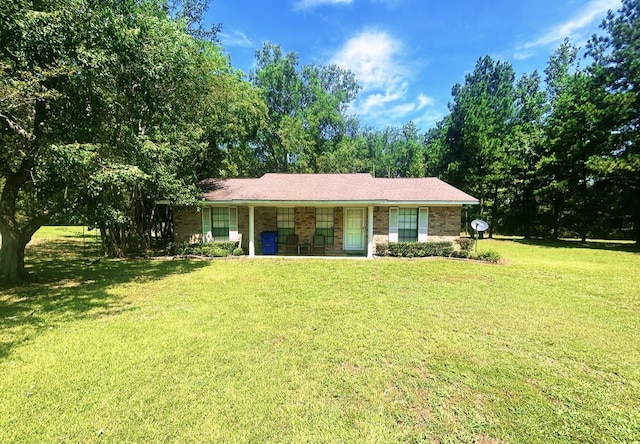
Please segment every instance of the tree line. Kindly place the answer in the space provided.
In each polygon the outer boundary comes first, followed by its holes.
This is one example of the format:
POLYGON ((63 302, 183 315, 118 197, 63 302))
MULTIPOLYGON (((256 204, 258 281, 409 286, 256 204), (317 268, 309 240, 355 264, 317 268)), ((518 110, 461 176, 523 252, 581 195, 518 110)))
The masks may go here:
POLYGON ((278 47, 267 45, 258 55, 257 69, 250 78, 268 102, 270 137, 260 141, 253 152, 258 158, 257 169, 243 171, 248 176, 267 171, 329 172, 367 172, 390 177, 437 176, 479 198, 475 216, 488 219, 491 235, 495 233, 551 237, 599 237, 640 239, 640 150, 638 142, 640 126, 640 38, 640 1, 624 0, 619 11, 609 13, 602 23, 602 35, 592 37, 580 58, 579 49, 566 39, 550 58, 543 74, 535 72, 518 77, 509 63, 482 56, 463 83, 454 85, 448 114, 425 134, 420 134, 414 123, 381 129, 359 127, 357 116, 344 115, 346 102, 354 99, 358 86, 349 75, 332 66, 321 70, 337 69, 347 81, 323 88, 339 98, 327 108, 326 100, 309 107, 304 92, 306 67, 296 70, 296 54, 281 57, 278 47), (263 148, 281 153, 279 162, 271 162, 270 156, 264 156, 263 148), (279 125, 297 122, 298 136, 279 125), (329 116, 334 109, 333 119, 313 120, 312 116, 329 116))
POLYGON ((9 283, 25 277, 24 248, 38 228, 48 222, 77 222, 99 228, 105 254, 117 257, 151 248, 153 237, 171 238, 171 211, 155 203, 162 199, 192 205, 199 199, 196 183, 206 177, 255 177, 267 172, 367 172, 386 177, 438 176, 481 199, 478 215, 488 218, 495 232, 533 235, 632 236, 639 240, 640 156, 638 149, 639 55, 637 33, 640 8, 637 0, 624 0, 622 9, 610 14, 603 23, 603 36, 592 38, 586 50, 593 63, 581 69, 575 48, 566 41, 551 58, 543 80, 537 72, 517 79, 510 64, 482 57, 462 84, 453 86, 449 115, 423 135, 412 121, 401 127, 373 128, 362 126, 348 108, 361 89, 354 74, 337 66, 300 65, 298 55, 269 42, 256 52, 256 68, 247 76, 234 68, 217 38, 218 26, 206 30, 201 23, 207 0, 20 0, 0 3, 0 274, 9 283))

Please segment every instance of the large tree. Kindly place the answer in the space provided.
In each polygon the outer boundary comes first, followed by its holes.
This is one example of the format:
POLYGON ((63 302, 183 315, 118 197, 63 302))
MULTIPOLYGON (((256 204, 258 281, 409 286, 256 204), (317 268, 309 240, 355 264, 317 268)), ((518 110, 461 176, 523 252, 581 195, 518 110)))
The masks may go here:
POLYGON ((635 241, 640 244, 640 50, 640 0, 623 0, 621 9, 615 13, 610 11, 601 27, 607 34, 592 37, 588 47, 588 54, 594 58, 595 62, 591 68, 596 84, 611 93, 610 106, 616 112, 605 116, 606 120, 603 124, 610 135, 608 151, 589 160, 590 167, 613 185, 611 196, 617 199, 619 208, 625 209, 633 227, 635 241))
POLYGON ((324 156, 341 146, 351 124, 350 119, 347 115, 348 106, 355 98, 360 88, 352 72, 333 65, 324 66, 308 65, 299 68, 299 56, 293 52, 284 54, 278 44, 265 43, 262 49, 256 52, 257 68, 250 76, 253 85, 260 89, 268 109, 268 123, 261 133, 261 141, 256 147, 258 157, 263 164, 266 171, 276 171, 319 172, 325 170, 324 156))
POLYGON ((525 238, 531 237, 536 232, 537 206, 536 190, 540 187, 540 177, 539 164, 545 143, 544 130, 544 119, 547 112, 546 96, 541 87, 541 80, 538 72, 531 74, 524 74, 517 81, 515 87, 513 116, 510 123, 510 133, 507 137, 506 154, 504 161, 507 174, 505 185, 505 209, 499 226, 503 232, 524 234, 525 238))
POLYGON ((590 166, 589 160, 605 155, 609 133, 603 123, 606 119, 606 115, 612 110, 608 92, 594 84, 594 78, 583 72, 577 72, 567 78, 564 90, 555 99, 553 111, 547 122, 548 171, 551 171, 552 182, 555 199, 555 205, 559 205, 554 232, 557 236, 559 228, 563 228, 565 233, 579 236, 583 241, 594 232, 595 226, 598 222, 596 209, 598 208, 597 195, 600 180, 590 166))
POLYGON ((87 111, 78 102, 66 100, 66 108, 52 105, 66 99, 76 73, 75 59, 87 53, 74 36, 68 34, 68 30, 76 26, 75 2, 69 0, 58 2, 36 1, 2 2, 0 8, 0 123, 3 129, 0 135, 0 187, 0 233, 2 240, 0 251, 0 277, 11 282, 24 277, 24 249, 34 232, 50 217, 52 212, 64 198, 65 184, 72 181, 75 171, 70 167, 76 165, 75 159, 82 161, 84 156, 77 156, 81 150, 74 142, 75 137, 66 131, 74 125, 72 115, 84 120, 87 111), (55 178, 60 186, 46 186, 46 178, 55 178), (69 146, 67 150, 58 147, 69 146))
POLYGON ((515 73, 511 65, 506 62, 494 61, 489 55, 478 60, 472 73, 466 75, 464 84, 456 84, 452 89, 453 101, 450 106, 451 113, 446 126, 445 146, 440 158, 442 173, 445 179, 478 197, 480 201, 479 211, 482 216, 489 207, 490 213, 490 226, 492 231, 498 209, 500 189, 504 182, 507 170, 504 163, 506 144, 510 129, 509 122, 513 114, 515 73))
POLYGON ((243 87, 240 74, 231 69, 228 60, 214 43, 193 36, 202 32, 188 20, 197 14, 196 1, 179 2, 123 0, 78 0, 2 2, 0 13, 0 120, 3 130, 0 134, 0 230, 3 239, 0 251, 0 274, 4 280, 15 281, 24 277, 24 248, 37 228, 52 217, 71 213, 100 228, 107 254, 124 255, 130 249, 148 247, 158 198, 187 201, 195 197, 194 180, 221 166, 226 154, 219 150, 226 142, 247 140, 264 119, 265 111, 258 94, 249 86, 243 87), (193 9, 177 14, 175 6, 182 3, 193 9))

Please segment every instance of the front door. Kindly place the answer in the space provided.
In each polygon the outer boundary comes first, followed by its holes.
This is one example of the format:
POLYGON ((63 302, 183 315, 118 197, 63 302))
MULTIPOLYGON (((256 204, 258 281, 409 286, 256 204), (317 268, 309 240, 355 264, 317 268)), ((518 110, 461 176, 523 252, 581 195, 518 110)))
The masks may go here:
POLYGON ((345 208, 345 223, 344 250, 364 250, 365 244, 364 210, 363 208, 345 208))

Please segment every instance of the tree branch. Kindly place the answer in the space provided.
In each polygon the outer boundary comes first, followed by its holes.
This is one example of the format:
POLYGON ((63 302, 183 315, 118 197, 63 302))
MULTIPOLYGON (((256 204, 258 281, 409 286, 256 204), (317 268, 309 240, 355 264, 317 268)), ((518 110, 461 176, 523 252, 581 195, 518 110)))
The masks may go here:
POLYGON ((10 117, 0 113, 0 118, 4 119, 5 126, 18 135, 31 142, 36 139, 35 135, 25 130, 14 120, 10 117))

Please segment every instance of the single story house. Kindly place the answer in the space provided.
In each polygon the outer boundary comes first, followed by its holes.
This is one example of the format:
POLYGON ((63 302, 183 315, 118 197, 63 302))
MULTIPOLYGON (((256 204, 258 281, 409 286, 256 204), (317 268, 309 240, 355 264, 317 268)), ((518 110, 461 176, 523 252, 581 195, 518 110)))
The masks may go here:
POLYGON ((324 252, 329 255, 358 254, 373 257, 375 244, 384 242, 452 240, 460 236, 461 205, 478 203, 477 199, 436 178, 376 178, 369 174, 291 174, 269 173, 257 178, 206 179, 199 184, 204 193, 200 208, 174 206, 175 242, 200 242, 241 239, 243 249, 251 256, 264 253, 261 232, 278 233, 276 253, 285 251, 287 235, 296 234, 301 245, 311 244, 317 235, 324 236, 324 252))

